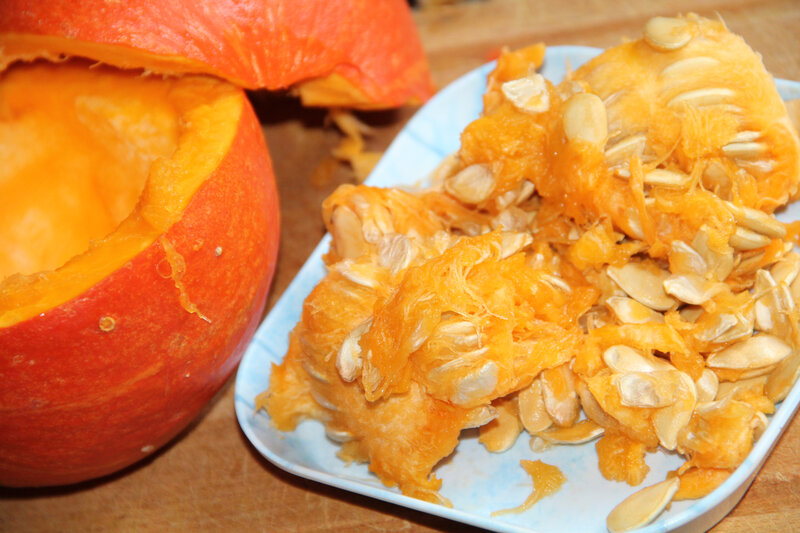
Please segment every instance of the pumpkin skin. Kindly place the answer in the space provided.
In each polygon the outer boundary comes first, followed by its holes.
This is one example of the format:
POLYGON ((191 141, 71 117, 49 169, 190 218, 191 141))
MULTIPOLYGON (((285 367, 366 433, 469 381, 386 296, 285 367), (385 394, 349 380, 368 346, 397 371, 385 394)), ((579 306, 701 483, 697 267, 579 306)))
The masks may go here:
POLYGON ((233 142, 219 165, 196 191, 178 222, 139 254, 84 293, 37 316, 0 329, 0 467, 0 484, 11 486, 35 486, 73 483, 111 473, 140 459, 162 446, 194 419, 234 370, 259 323, 276 263, 279 229, 279 208, 271 164, 257 118, 243 92, 239 91, 241 115, 233 142), (182 281, 186 294, 208 320, 186 310, 166 262, 165 242, 184 258, 185 268, 182 281))
POLYGON ((427 64, 408 6, 404 0, 365 1, 361 0, 336 1, 318 0, 304 1, 300 9, 290 0, 263 0, 199 2, 153 2, 146 0, 119 2, 87 0, 77 10, 73 2, 61 0, 7 0, 0 4, 0 70, 15 60, 29 60, 40 57, 56 59, 66 56, 87 57, 123 68, 143 68, 163 73, 209 73, 249 89, 264 88, 272 90, 295 86, 306 105, 341 105, 360 108, 385 108, 426 100, 434 92, 427 64))

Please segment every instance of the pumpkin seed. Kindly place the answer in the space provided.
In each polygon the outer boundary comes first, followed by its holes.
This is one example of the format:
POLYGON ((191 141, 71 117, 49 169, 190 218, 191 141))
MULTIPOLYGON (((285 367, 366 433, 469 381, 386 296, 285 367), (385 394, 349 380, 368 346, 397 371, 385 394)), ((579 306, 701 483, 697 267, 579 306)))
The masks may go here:
POLYGON ((763 433, 766 429, 769 423, 769 421, 765 414, 757 410, 751 422, 750 426, 753 430, 753 441, 758 440, 763 433))
POLYGON ((680 377, 678 371, 671 370, 669 371, 632 372, 615 375, 612 381, 617 388, 622 404, 629 407, 650 408, 662 408, 676 403, 680 377))
POLYGON ((735 92, 728 88, 723 88, 717 87, 715 88, 706 88, 687 91, 677 95, 670 100, 667 105, 669 107, 676 107, 680 105, 688 105, 696 107, 701 107, 720 104, 735 96, 735 92))
POLYGON ((564 427, 572 426, 578 419, 580 412, 580 405, 575 388, 575 378, 571 370, 565 364, 561 366, 545 370, 540 375, 542 386, 542 394, 546 411, 555 424, 564 427))
POLYGON ((600 146, 605 144, 608 132, 606 109, 602 101, 597 95, 589 93, 581 93, 573 96, 565 103, 562 113, 562 117, 565 135, 570 142, 581 141, 600 146))
POLYGON ((335 442, 340 443, 345 443, 351 441, 353 438, 353 434, 348 431, 341 429, 334 429, 326 426, 325 433, 327 437, 335 442))
POLYGON ((730 275, 734 268, 735 264, 733 249, 729 249, 724 252, 720 252, 710 247, 708 243, 709 239, 710 229, 704 225, 698 231, 693 240, 691 246, 705 259, 713 278, 719 281, 723 281, 730 275))
POLYGON ((718 313, 713 316, 711 320, 705 328, 694 332, 694 337, 701 342, 716 342, 719 337, 739 323, 739 319, 736 315, 729 313, 718 313))
POLYGON ((770 268, 770 273, 776 283, 782 283, 789 286, 794 282, 800 270, 800 254, 793 252, 789 252, 784 256, 770 268))
POLYGON ((723 382, 719 384, 718 392, 712 400, 719 401, 728 397, 732 398, 739 394, 746 391, 753 390, 757 392, 763 391, 768 378, 762 375, 744 379, 740 379, 734 382, 723 382))
POLYGON ((678 385, 677 400, 672 404, 657 410, 653 415, 653 426, 662 446, 669 450, 673 450, 677 447, 678 434, 689 422, 697 402, 697 393, 695 383, 687 373, 677 371, 679 378, 678 385))
POLYGON ((472 373, 460 378, 457 382, 455 391, 449 400, 456 405, 463 406, 468 406, 478 401, 491 394, 497 385, 499 370, 497 364, 493 361, 487 361, 481 366, 473 371, 472 373))
POLYGON ((664 319, 663 315, 640 303, 632 298, 620 296, 613 296, 606 299, 606 304, 612 311, 621 323, 628 324, 663 323, 664 319))
POLYGON ((661 70, 660 76, 665 78, 672 77, 679 78, 682 82, 688 76, 693 73, 704 73, 719 64, 718 60, 712 57, 704 56, 693 56, 673 62, 661 70))
POLYGON ((725 202, 726 207, 734 216, 738 224, 754 232, 773 238, 781 238, 785 236, 786 232, 785 226, 772 216, 760 210, 742 206, 737 206, 730 202, 725 202))
POLYGON ((338 255, 346 259, 353 259, 358 257, 367 251, 368 247, 363 235, 361 221, 355 213, 349 208, 345 206, 337 206, 333 211, 331 217, 331 232, 334 246, 338 255))
POLYGON ((723 283, 710 281, 696 274, 676 274, 668 277, 663 283, 664 291, 668 294, 683 302, 695 305, 699 305, 703 304, 727 289, 727 285, 723 283))
POLYGON ((532 435, 534 435, 550 427, 553 423, 545 407, 542 391, 542 385, 541 381, 538 377, 527 387, 520 391, 518 395, 519 415, 524 428, 532 435))
POLYGON ((615 372, 620 373, 642 372, 671 371, 676 369, 667 361, 649 354, 644 354, 635 349, 625 345, 613 345, 604 351, 603 355, 603 359, 607 366, 615 372))
POLYGON ((537 436, 546 441, 553 444, 582 444, 591 441, 604 433, 604 428, 589 419, 581 421, 570 427, 553 427, 540 432, 537 436))
POLYGON ((734 158, 755 158, 761 156, 766 150, 766 146, 764 143, 756 142, 732 142, 722 146, 722 151, 726 156, 734 158))
POLYGON ((334 404, 320 391, 316 387, 311 387, 309 390, 310 393, 315 402, 324 408, 333 411, 339 411, 338 407, 334 404))
POLYGON ((708 368, 704 368, 700 377, 695 383, 698 402, 706 402, 714 400, 717 396, 720 385, 719 380, 716 374, 708 368))
POLYGON ((643 34, 645 40, 650 46, 659 51, 671 51, 676 50, 686 45, 692 39, 692 33, 686 20, 672 17, 662 17, 658 16, 650 19, 645 25, 643 34))
POLYGON ((323 383, 327 384, 329 381, 328 377, 314 366, 313 364, 309 362, 308 358, 303 358, 301 365, 307 374, 314 379, 323 383))
POLYGON ((605 150, 605 158, 608 164, 611 165, 628 160, 635 155, 641 155, 646 145, 647 136, 642 134, 628 136, 624 138, 605 150))
POLYGON ((408 267, 415 257, 417 252, 411 241, 406 235, 395 233, 385 237, 378 243, 378 263, 383 267, 388 269, 394 274, 404 270, 408 267))
POLYGON ((794 349, 790 355, 779 362, 775 368, 767 378, 765 386, 765 392, 769 399, 776 403, 785 399, 785 398, 800 375, 800 351, 794 349))
POLYGON ((482 164, 474 164, 468 166, 445 180, 444 185, 444 189, 451 195, 460 201, 467 204, 477 204, 482 202, 490 196, 495 186, 495 179, 491 170, 488 165, 482 164))
POLYGON ((726 330, 713 339, 713 342, 718 343, 727 343, 751 335, 753 331, 754 321, 754 313, 752 309, 745 313, 733 313, 737 320, 736 324, 726 330))
POLYGON ((550 108, 550 100, 549 93, 545 79, 541 74, 534 73, 525 77, 503 83, 501 87, 501 91, 509 102, 518 110, 527 113, 540 113, 546 111, 550 108))
POLYGON ((344 381, 351 382, 360 374, 362 367, 362 350, 359 343, 361 338, 369 329, 372 323, 371 318, 364 321, 357 326, 347 335, 338 351, 335 364, 338 372, 344 381))
POLYGON ((528 246, 533 240, 532 236, 526 232, 503 231, 501 235, 501 251, 500 255, 502 259, 504 259, 518 252, 528 246))
POLYGON ((649 185, 656 186, 679 188, 687 186, 691 180, 690 176, 681 172, 674 171, 660 168, 649 170, 644 176, 644 182, 649 185))
POLYGON ((792 352, 792 348, 781 339, 770 334, 759 334, 732 345, 722 350, 709 355, 706 361, 708 366, 714 368, 724 368, 741 370, 765 367, 777 363, 786 357, 792 352))
POLYGON ((467 414, 467 418, 463 429, 477 428, 486 424, 495 419, 499 415, 496 409, 490 405, 481 405, 469 410, 467 414))
POLYGON ((584 381, 580 379, 576 379, 576 392, 578 393, 580 401, 587 418, 593 421, 602 427, 609 428, 616 427, 617 421, 604 411, 584 381))
POLYGON ((608 530, 612 533, 619 533, 639 528, 652 522, 666 507, 671 501, 680 486, 680 479, 676 476, 640 490, 631 495, 615 507, 607 517, 606 522, 608 530))
POLYGON ((693 248, 681 240, 675 240, 670 243, 669 261, 670 265, 670 270, 674 273, 691 273, 703 276, 708 272, 708 265, 703 257, 693 248))
POLYGON ((664 311, 673 307, 677 302, 664 291, 663 284, 670 274, 656 267, 648 268, 641 263, 630 262, 620 267, 608 266, 606 271, 609 277, 627 294, 632 298, 653 309, 660 311, 664 311))
POLYGON ((735 250, 753 250, 765 247, 770 244, 771 240, 770 237, 745 228, 738 225, 736 229, 729 239, 729 243, 735 250))

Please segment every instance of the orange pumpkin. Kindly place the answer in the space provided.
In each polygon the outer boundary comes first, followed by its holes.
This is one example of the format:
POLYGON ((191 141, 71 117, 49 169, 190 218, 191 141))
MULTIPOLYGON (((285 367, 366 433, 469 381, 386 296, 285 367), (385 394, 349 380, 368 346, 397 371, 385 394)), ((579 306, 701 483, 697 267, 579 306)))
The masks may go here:
POLYGON ((73 483, 113 472, 149 455, 184 429, 231 375, 259 321, 276 263, 279 230, 277 194, 267 149, 257 120, 242 88, 295 88, 308 104, 387 107, 428 97, 432 87, 409 13, 404 2, 305 2, 301 8, 279 1, 157 4, 146 2, 84 2, 79 9, 61 1, 29 2, 12 0, 0 6, 0 183, 0 485, 29 486, 73 483))

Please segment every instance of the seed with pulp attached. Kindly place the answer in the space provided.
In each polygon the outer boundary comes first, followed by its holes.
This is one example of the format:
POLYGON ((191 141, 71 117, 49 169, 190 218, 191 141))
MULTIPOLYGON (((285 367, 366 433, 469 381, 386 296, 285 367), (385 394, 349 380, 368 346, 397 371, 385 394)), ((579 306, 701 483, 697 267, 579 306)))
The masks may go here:
POLYGON ((615 375, 613 381, 617 388, 623 405, 631 407, 652 408, 666 407, 676 402, 680 376, 678 371, 672 370, 670 371, 632 372, 615 375))
POLYGON ((710 281, 696 274, 676 274, 664 280, 663 285, 665 292, 683 302, 695 305, 699 305, 703 304, 718 294, 726 290, 727 286, 723 283, 710 281))
POLYGON ((668 371, 676 369, 670 363, 665 360, 659 358, 648 354, 644 354, 635 349, 625 345, 613 345, 604 351, 603 358, 606 365, 614 371, 619 373, 642 372, 668 371))
POLYGON ((541 432, 537 435, 549 443, 556 444, 582 444, 590 441, 604 433, 604 428, 591 420, 586 419, 581 421, 570 427, 552 427, 541 432))
POLYGON ((677 395, 676 401, 670 405, 658 409, 653 415, 652 422, 657 436, 662 446, 669 450, 673 450, 677 447, 678 434, 690 421, 697 402, 697 393, 695 384, 689 375, 683 372, 677 372, 678 376, 677 395))
POLYGON ((608 132, 606 109, 602 101, 597 95, 589 93, 583 93, 572 96, 565 104, 563 110, 563 123, 565 135, 570 142, 581 141, 600 146, 605 144, 608 132))
POLYGON ((469 204, 477 204, 487 199, 491 194, 495 186, 495 179, 490 168, 486 165, 482 164, 473 164, 463 169, 457 173, 447 178, 444 183, 444 189, 454 197, 463 202, 469 204))
POLYGON ((690 176, 680 172, 665 169, 657 168, 647 172, 644 177, 644 182, 649 185, 668 187, 674 187, 678 188, 687 186, 690 181, 690 176))
POLYGON ((692 39, 692 34, 688 24, 684 19, 669 17, 652 17, 646 24, 644 28, 644 40, 651 46, 657 50, 662 51, 667 51, 676 50, 686 45, 692 39))
POLYGON ((627 498, 615 507, 608 516, 606 521, 608 530, 612 533, 624 532, 641 527, 651 522, 666 508, 679 488, 680 482, 679 477, 674 477, 638 491, 627 498))
POLYGON ((510 101, 514 107, 520 111, 528 113, 540 113, 548 110, 550 106, 550 101, 548 89, 544 78, 541 74, 535 73, 525 77, 503 83, 501 89, 506 99, 510 101))
POLYGON ((361 347, 359 343, 360 339, 370 328, 372 320, 368 319, 357 326, 346 336, 337 354, 336 361, 336 367, 341 377, 346 381, 353 381, 361 371, 362 363, 361 347))
POLYGON ((367 250, 367 244, 363 236, 361 222, 357 215, 350 209, 345 206, 338 206, 333 211, 331 218, 331 232, 336 250, 341 257, 349 259, 357 258, 367 250))

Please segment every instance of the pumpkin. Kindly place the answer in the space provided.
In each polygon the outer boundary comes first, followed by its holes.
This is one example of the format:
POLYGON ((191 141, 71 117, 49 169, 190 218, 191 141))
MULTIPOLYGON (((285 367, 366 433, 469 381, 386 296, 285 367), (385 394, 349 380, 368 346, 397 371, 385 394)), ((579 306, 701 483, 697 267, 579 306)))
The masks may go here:
POLYGON ((243 88, 291 89, 312 105, 346 105, 365 108, 388 107, 428 98, 432 86, 407 6, 402 2, 305 2, 302 7, 279 1, 193 3, 87 2, 79 9, 62 1, 31 2, 11 0, 0 7, 0 199, 0 485, 36 486, 74 483, 111 473, 152 454, 187 426, 229 378, 260 320, 276 263, 279 232, 279 206, 270 159, 259 124, 243 88))

